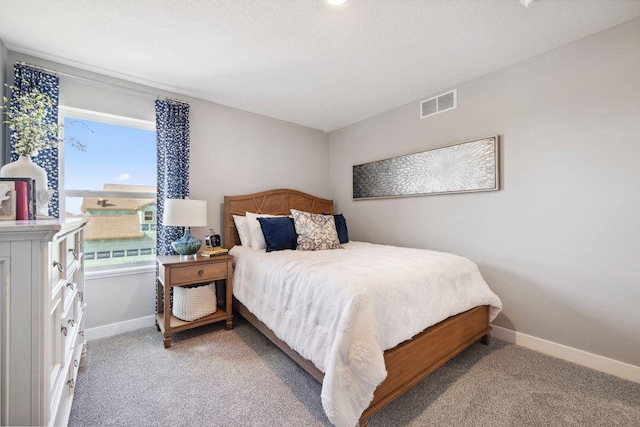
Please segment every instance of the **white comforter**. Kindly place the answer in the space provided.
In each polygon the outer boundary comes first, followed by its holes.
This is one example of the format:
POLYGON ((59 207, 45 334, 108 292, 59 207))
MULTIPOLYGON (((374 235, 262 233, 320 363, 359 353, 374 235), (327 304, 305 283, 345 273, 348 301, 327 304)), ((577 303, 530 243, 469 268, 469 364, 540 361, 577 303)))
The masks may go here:
POLYGON ((426 328, 447 318, 479 305, 491 305, 491 320, 501 310, 501 301, 489 288, 481 276, 476 265, 468 259, 448 253, 354 242, 343 244, 345 249, 309 252, 288 250, 267 253, 237 246, 230 251, 235 257, 233 293, 245 306, 291 347, 325 373, 321 395, 323 407, 330 421, 337 426, 354 426, 372 399, 374 390, 386 377, 383 352, 414 336, 426 328))

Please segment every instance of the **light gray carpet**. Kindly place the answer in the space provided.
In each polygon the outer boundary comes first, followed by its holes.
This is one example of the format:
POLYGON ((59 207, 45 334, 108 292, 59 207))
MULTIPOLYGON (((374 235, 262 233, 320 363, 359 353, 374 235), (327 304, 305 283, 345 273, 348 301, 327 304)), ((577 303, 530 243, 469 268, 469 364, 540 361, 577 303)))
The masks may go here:
MULTIPOLYGON (((226 332, 222 325, 215 324, 174 335, 174 345, 169 349, 164 349, 160 332, 150 328, 89 342, 88 353, 78 378, 69 426, 330 426, 323 411, 320 398, 321 386, 249 324, 237 317, 234 329, 226 332)), ((640 426, 640 385, 556 359, 493 339, 491 345, 475 344, 370 419, 371 426, 640 426)))

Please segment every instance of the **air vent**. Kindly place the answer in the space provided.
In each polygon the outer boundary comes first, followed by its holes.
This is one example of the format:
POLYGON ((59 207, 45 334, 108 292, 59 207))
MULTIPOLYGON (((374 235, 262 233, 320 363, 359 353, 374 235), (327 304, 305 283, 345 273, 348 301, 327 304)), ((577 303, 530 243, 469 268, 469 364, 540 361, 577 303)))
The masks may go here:
POLYGON ((423 118, 446 111, 457 108, 457 90, 451 91, 420 102, 420 117, 423 118))

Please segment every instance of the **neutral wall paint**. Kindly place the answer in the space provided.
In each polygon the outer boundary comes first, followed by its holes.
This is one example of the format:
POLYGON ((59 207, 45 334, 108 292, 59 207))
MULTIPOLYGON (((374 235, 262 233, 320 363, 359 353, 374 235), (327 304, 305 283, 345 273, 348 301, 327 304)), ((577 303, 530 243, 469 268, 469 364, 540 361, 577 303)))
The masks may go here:
MULTIPOLYGON (((244 194, 280 187, 292 188, 330 198, 328 173, 329 152, 328 135, 320 131, 216 104, 147 87, 9 51, 8 70, 17 60, 98 81, 85 81, 60 74, 60 105, 153 121, 155 117, 154 100, 160 95, 183 100, 190 103, 191 163, 190 168, 191 198, 208 200, 208 226, 220 233, 222 229, 222 207, 224 195, 244 194)), ((152 316, 155 309, 155 283, 152 272, 104 278, 87 278, 86 283, 86 328, 96 328, 152 316)), ((191 229, 194 235, 202 238, 208 230, 207 226, 191 229)))
POLYGON ((209 223, 218 233, 222 234, 223 195, 243 194, 277 188, 293 188, 323 197, 330 197, 328 176, 329 162, 328 134, 312 129, 203 101, 193 101, 191 115, 193 123, 206 123, 206 126, 191 127, 192 140, 199 141, 191 146, 191 193, 193 198, 206 198, 209 202, 208 207, 209 223))
POLYGON ((475 260, 490 287, 501 297, 505 308, 494 323, 499 326, 640 367, 640 196, 640 142, 640 20, 636 20, 458 86, 458 109, 420 120, 418 101, 330 134, 330 163, 331 191, 339 211, 346 213, 351 238, 389 244, 427 248, 461 254, 475 260), (352 165, 496 134, 501 136, 502 191, 493 192, 360 201, 352 201, 352 165))

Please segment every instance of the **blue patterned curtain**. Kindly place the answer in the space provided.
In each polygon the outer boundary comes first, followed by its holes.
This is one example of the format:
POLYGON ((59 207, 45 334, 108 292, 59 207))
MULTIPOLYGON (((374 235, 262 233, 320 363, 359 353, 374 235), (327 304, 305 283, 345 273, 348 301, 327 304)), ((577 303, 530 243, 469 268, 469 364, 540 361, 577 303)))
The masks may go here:
POLYGON ((189 197, 189 161, 190 149, 189 126, 189 105, 171 100, 155 100, 157 139, 157 242, 156 251, 157 255, 167 255, 176 254, 172 247, 171 242, 181 237, 184 232, 183 227, 162 227, 162 221, 164 210, 164 199, 183 199, 189 197))
MULTIPOLYGON (((29 89, 35 87, 42 93, 48 95, 51 99, 54 106, 52 110, 47 112, 46 122, 56 124, 58 120, 59 84, 58 77, 27 65, 16 63, 14 66, 14 87, 13 96, 29 91, 29 89)), ((49 215, 55 218, 59 218, 59 177, 58 148, 51 148, 40 151, 38 155, 33 158, 33 162, 45 169, 48 179, 48 188, 55 190, 49 204, 49 215)), ((15 135, 11 134, 11 161, 17 160, 19 156, 15 151, 14 146, 16 142, 15 135)))

